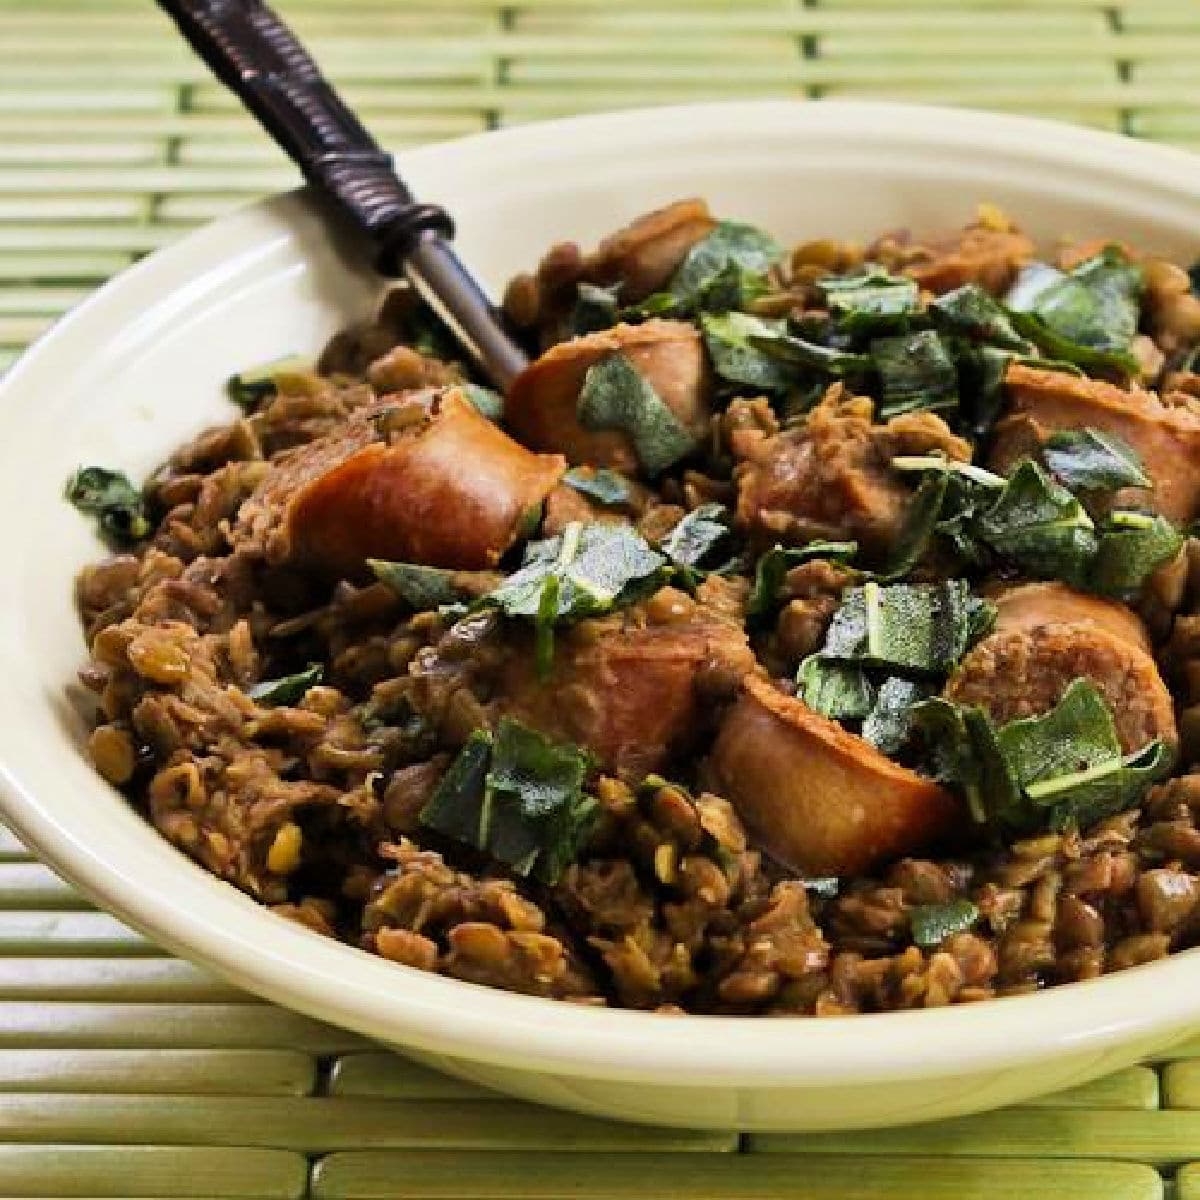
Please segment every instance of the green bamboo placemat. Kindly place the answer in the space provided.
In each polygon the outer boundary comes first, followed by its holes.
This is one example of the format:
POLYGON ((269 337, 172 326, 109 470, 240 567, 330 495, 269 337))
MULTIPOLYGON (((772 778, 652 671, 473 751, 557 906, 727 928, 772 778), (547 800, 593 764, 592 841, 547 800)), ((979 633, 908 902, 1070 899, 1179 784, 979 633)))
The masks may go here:
MULTIPOLYGON (((897 1200, 910 1197, 953 1200, 1152 1200, 1170 1186, 1178 1200, 1200 1200, 1200 1038, 1171 1057, 1023 1107, 923 1128, 862 1135, 751 1136, 634 1129, 497 1100, 324 1025, 253 1000, 94 911, 10 838, 0 834, 0 1197, 433 1198, 437 1200, 631 1200, 651 1194, 664 1200, 897 1200)), ((382 0, 278 0, 379 137, 395 148, 569 112, 730 96, 889 96, 1048 115, 1200 149, 1200 5, 1191 0, 382 0)), ((148 0, 0 0, 0 370, 60 314, 123 266, 232 206, 296 182, 294 173, 181 46, 148 0)))

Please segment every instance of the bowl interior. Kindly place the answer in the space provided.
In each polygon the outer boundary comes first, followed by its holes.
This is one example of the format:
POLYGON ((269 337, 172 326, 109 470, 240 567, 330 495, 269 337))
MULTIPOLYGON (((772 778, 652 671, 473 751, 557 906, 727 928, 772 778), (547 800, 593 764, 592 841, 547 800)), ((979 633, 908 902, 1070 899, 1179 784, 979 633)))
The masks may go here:
MULTIPOLYGON (((590 1070, 635 1076, 672 1067, 696 1078, 771 1072, 818 1082, 879 1065, 880 1038, 889 1038, 887 1071, 920 1073, 940 1051, 922 1037, 891 1039, 897 1017, 822 1022, 819 1038, 795 1027, 781 1040, 778 1024, 724 1020, 721 1037, 692 1041, 689 1030, 713 1023, 572 1010, 408 972, 290 926, 200 871, 163 841, 94 775, 81 750, 88 722, 74 681, 84 650, 72 603, 72 577, 100 549, 86 524, 61 498, 63 482, 76 465, 97 462, 143 476, 191 432, 232 415, 221 384, 232 371, 287 353, 315 353, 333 330, 370 312, 380 288, 302 194, 242 211, 196 234, 115 281, 45 338, 0 386, 0 539, 6 548, 4 621, 0 625, 0 762, 4 812, 20 833, 78 884, 171 948, 205 961, 256 991, 366 1032, 426 1048, 569 1068, 586 1057, 590 1070)), ((458 219, 460 252, 497 293, 510 273, 531 267, 556 239, 589 243, 648 208, 687 194, 705 196, 715 212, 762 224, 787 243, 815 237, 867 238, 886 228, 935 230, 960 226, 982 199, 1004 207, 1038 238, 1109 235, 1188 260, 1195 251, 1200 173, 1186 156, 1037 122, 897 107, 770 104, 704 106, 555 123, 412 153, 401 164, 418 194, 443 203, 458 219)), ((1092 988, 1093 1033, 1110 1038, 1136 1023, 1182 1021, 1187 1012, 1161 996, 1167 972, 1195 987, 1196 961, 1163 964, 1092 988), (1133 1002, 1157 992, 1157 1007, 1133 1002)), ((1033 1040, 1012 1042, 1013 1021, 981 1011, 939 1015, 939 1042, 958 1029, 960 1063, 1000 1052, 1037 1054, 1033 1040)), ((1083 1033, 1071 998, 1047 996, 983 1007, 1031 1015, 1039 1004, 1038 1041, 1083 1033)), ((924 1014, 901 1014, 911 1031, 924 1014)))

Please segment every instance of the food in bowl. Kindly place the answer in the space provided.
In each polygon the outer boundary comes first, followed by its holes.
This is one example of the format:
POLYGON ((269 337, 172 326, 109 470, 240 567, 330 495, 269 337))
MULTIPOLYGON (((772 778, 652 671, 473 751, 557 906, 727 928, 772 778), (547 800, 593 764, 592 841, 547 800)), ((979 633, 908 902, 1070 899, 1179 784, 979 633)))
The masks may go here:
POLYGON ((1117 243, 1063 244, 1048 262, 1004 214, 986 206, 961 234, 928 240, 887 232, 866 248, 823 239, 784 253, 766 233, 685 200, 639 219, 589 253, 559 245, 506 292, 505 311, 538 358, 503 399, 472 381, 442 332, 404 288, 391 292, 374 323, 338 334, 317 363, 275 362, 229 382, 242 415, 180 447, 142 489, 103 467, 82 468, 67 489, 120 551, 83 571, 78 589, 100 714, 90 742, 94 762, 177 847, 282 915, 404 965, 549 998, 668 1011, 818 1015, 942 1005, 1070 982, 1159 957, 1197 941, 1196 748, 1196 545, 1200 307, 1185 270, 1117 243))

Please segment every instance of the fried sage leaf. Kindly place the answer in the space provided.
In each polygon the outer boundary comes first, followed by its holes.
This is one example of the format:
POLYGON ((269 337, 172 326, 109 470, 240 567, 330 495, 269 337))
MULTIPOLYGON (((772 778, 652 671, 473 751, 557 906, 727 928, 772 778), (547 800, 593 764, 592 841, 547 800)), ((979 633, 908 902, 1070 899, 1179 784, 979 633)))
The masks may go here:
POLYGON ((476 848, 509 867, 515 873, 552 885, 575 858, 593 827, 597 812, 597 802, 582 789, 593 762, 588 754, 577 746, 552 740, 512 719, 502 719, 494 735, 482 729, 473 733, 419 816, 422 824, 448 837, 476 848))
POLYGON ((1147 488, 1153 485, 1136 451, 1116 435, 1092 428, 1065 430, 1052 434, 1042 446, 1042 456, 1052 475, 1071 491, 1096 491, 1135 487, 1147 488))
POLYGON ((660 549, 683 575, 686 582, 693 586, 698 582, 701 575, 728 564, 732 538, 732 515, 726 507, 718 503, 707 503, 697 507, 682 518, 660 544, 660 549))
POLYGON ((670 281, 668 291, 680 311, 689 312, 701 307, 705 294, 710 288, 728 286, 731 269, 743 276, 763 276, 782 256, 782 249, 769 234, 749 224, 728 220, 719 222, 710 233, 690 249, 670 281))
POLYGON ((1015 470, 993 504, 973 521, 974 531, 996 554, 1037 578, 1057 578, 1080 587, 1084 584, 1098 548, 1094 522, 1082 504, 1073 494, 1056 482, 1036 463, 1026 459, 1015 470))
POLYGON ((820 656, 918 674, 937 675, 950 671, 973 644, 993 627, 996 609, 990 602, 973 594, 965 580, 955 579, 933 584, 904 584, 882 585, 873 580, 847 591, 831 622, 820 656))
POLYGON ((920 330, 916 332, 872 340, 869 353, 880 379, 880 418, 887 419, 903 413, 917 411, 938 411, 956 408, 958 404, 958 372, 946 346, 934 330, 920 330))
POLYGON ((65 492, 66 498, 80 511, 97 517, 102 533, 113 546, 123 547, 136 543, 149 535, 151 529, 142 492, 131 483, 124 473, 97 466, 78 469, 68 481, 65 492))
POLYGON ((998 728, 980 708, 960 706, 940 697, 916 704, 912 718, 914 732, 924 736, 925 768, 943 781, 957 784, 967 796, 975 819, 1011 836, 1073 827, 1083 828, 1135 805, 1150 784, 1169 770, 1174 756, 1167 744, 1157 739, 1133 754, 1123 756, 1111 709, 1092 681, 1081 678, 1072 682, 1054 708, 1039 716, 1018 719, 998 728))
POLYGON ((649 382, 623 353, 612 353, 601 359, 588 369, 578 401, 577 412, 582 426, 591 431, 612 430, 622 432, 629 437, 642 467, 652 478, 692 452, 696 445, 696 438, 679 420, 649 382))
POLYGON ((425 565, 373 559, 367 559, 368 565, 378 580, 385 584, 416 612, 426 611, 456 602, 461 596, 460 589, 455 584, 455 572, 447 569, 431 567, 425 565))
POLYGON ((861 269, 849 274, 827 276, 817 280, 815 285, 822 295, 826 306, 843 332, 852 336, 871 336, 904 331, 920 318, 918 312, 918 286, 915 280, 905 276, 893 276, 877 264, 865 264, 861 269))
POLYGON ((787 336, 784 322, 767 320, 742 312, 730 311, 723 314, 702 314, 701 326, 707 350, 717 376, 728 383, 769 392, 781 392, 794 384, 799 376, 795 367, 770 354, 752 339, 778 339, 787 336))
POLYGON ((583 495, 596 502, 609 507, 616 507, 629 504, 634 497, 630 482, 622 474, 607 468, 577 468, 569 469, 562 477, 562 481, 583 495))
POLYGON ((1005 301, 1018 331, 1038 344, 1049 357, 1066 360, 1086 369, 1136 374, 1139 365, 1129 349, 1139 323, 1142 272, 1118 247, 1111 246, 1066 274, 1044 263, 1033 263, 1023 268, 1005 301))
POLYGON ((226 391, 232 401, 247 410, 254 410, 263 400, 275 396, 279 389, 279 381, 289 376, 308 374, 314 369, 311 361, 299 355, 288 355, 232 375, 226 382, 226 391))
POLYGON ((1031 354, 1035 348, 1016 331, 1008 314, 1000 303, 977 284, 967 284, 934 298, 929 305, 929 313, 936 327, 944 333, 963 337, 1020 354, 1031 354))
POLYGON ((909 911, 913 943, 923 948, 934 948, 954 934, 967 931, 978 921, 980 914, 978 907, 969 900, 958 899, 939 904, 914 905, 909 911))
POLYGON ((1183 545, 1183 536, 1164 516, 1134 511, 1117 510, 1112 513, 1101 523, 1097 554, 1088 583, 1091 590, 1120 599, 1132 600, 1141 592, 1148 577, 1161 566, 1174 559, 1183 545))
POLYGON ((797 676, 798 695, 809 708, 834 720, 853 720, 866 718, 876 704, 876 689, 866 669, 859 664, 812 654, 801 663, 797 676))
POLYGON ((528 545, 522 567, 474 604, 478 608, 494 607, 508 616, 533 621, 537 641, 538 665, 543 676, 548 672, 553 651, 553 627, 597 615, 640 598, 664 580, 668 561, 628 525, 615 523, 572 523, 559 536, 528 545))
POLYGON ((259 682, 251 687, 247 694, 258 704, 269 707, 292 705, 303 699, 308 690, 321 683, 324 676, 324 667, 318 663, 311 663, 305 670, 286 676, 271 680, 259 682))

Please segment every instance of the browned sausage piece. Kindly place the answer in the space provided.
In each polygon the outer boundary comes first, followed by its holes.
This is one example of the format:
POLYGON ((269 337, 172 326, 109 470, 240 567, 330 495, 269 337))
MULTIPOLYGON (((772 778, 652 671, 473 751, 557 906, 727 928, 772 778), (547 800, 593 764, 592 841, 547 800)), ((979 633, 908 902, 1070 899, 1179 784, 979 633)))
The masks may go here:
POLYGON ((1019 231, 974 225, 953 236, 922 244, 924 254, 905 263, 904 269, 922 288, 940 294, 970 283, 976 284, 995 295, 1003 294, 1013 282, 1021 266, 1033 259, 1036 248, 1028 237, 1019 231))
POLYGON ((552 674, 544 680, 537 677, 530 653, 511 656, 497 688, 496 712, 511 715, 550 735, 580 743, 596 754, 604 768, 639 781, 647 773, 662 769, 669 757, 694 747, 705 705, 698 685, 704 675, 727 678, 731 687, 756 664, 741 626, 697 613, 693 619, 671 624, 604 628, 609 622, 586 622, 557 636, 552 674))
POLYGON ((905 414, 882 425, 873 425, 870 400, 845 396, 837 388, 809 413, 803 424, 770 437, 743 440, 744 461, 737 469, 738 521, 762 542, 781 541, 801 543, 817 538, 853 538, 870 551, 885 553, 904 521, 912 487, 888 465, 895 455, 941 451, 953 460, 970 461, 970 445, 954 435, 940 418, 930 413, 905 414))
POLYGON ((1077 591, 1058 581, 1019 584, 985 589, 985 593, 996 606, 996 622, 992 633, 1025 632, 1048 624, 1087 625, 1099 627, 1148 653, 1152 651, 1149 636, 1141 619, 1130 609, 1123 604, 1077 591))
POLYGON ((1030 628, 1011 628, 990 634, 964 658, 950 679, 944 694, 955 702, 982 706, 998 725, 1053 709, 1073 680, 1085 677, 1096 685, 1111 709, 1124 753, 1132 753, 1158 737, 1174 746, 1178 740, 1172 699, 1151 656, 1137 644, 1097 624, 1050 623, 1030 628))
POLYGON ((622 325, 554 345, 515 380, 505 402, 505 419, 521 441, 535 449, 563 453, 571 463, 610 467, 629 472, 637 470, 638 460, 631 440, 621 431, 589 431, 582 426, 576 412, 587 369, 611 353, 622 352, 684 426, 700 438, 709 418, 707 364, 699 332, 687 322, 652 320, 640 325, 622 325))
POLYGON ((957 799, 943 787, 888 759, 868 743, 758 676, 746 677, 740 698, 725 716, 710 757, 711 787, 731 801, 757 844, 784 865, 808 876, 856 875, 871 871, 888 860, 913 852, 947 832, 962 813, 957 799))
POLYGON ((456 388, 382 405, 350 420, 336 433, 315 441, 281 458, 242 510, 239 535, 260 544, 271 562, 294 561, 336 574, 361 575, 367 558, 385 558, 465 570, 491 568, 516 540, 527 517, 557 483, 567 465, 560 456, 533 454, 481 415, 456 388), (390 424, 393 432, 385 438, 380 423, 390 424))
POLYGON ((619 298, 622 304, 636 303, 651 294, 664 289, 692 247, 710 233, 717 225, 703 200, 692 198, 678 201, 640 216, 627 226, 606 238, 582 262, 581 279, 603 285, 622 282, 619 298))
POLYGON ((1120 496, 1149 505, 1176 524, 1185 524, 1200 514, 1200 417, 1186 407, 1164 405, 1155 394, 1139 389, 1125 391, 1112 384, 1013 363, 1005 378, 1011 413, 997 423, 990 465, 1004 473, 1019 459, 1035 454, 1051 433, 1091 427, 1124 439, 1139 455, 1150 478, 1155 481, 1153 490, 1129 489, 1120 496))

